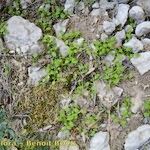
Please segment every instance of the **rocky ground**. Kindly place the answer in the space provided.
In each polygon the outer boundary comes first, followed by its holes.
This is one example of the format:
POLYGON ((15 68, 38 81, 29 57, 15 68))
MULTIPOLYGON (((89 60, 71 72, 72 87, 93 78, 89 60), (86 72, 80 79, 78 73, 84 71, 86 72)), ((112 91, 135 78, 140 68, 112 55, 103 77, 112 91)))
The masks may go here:
POLYGON ((0 140, 10 144, 6 145, 1 143, 0 148, 2 150, 61 150, 150 150, 150 0, 35 0, 0 0, 0 101, 0 140), (27 145, 26 141, 51 141, 51 145, 27 145))

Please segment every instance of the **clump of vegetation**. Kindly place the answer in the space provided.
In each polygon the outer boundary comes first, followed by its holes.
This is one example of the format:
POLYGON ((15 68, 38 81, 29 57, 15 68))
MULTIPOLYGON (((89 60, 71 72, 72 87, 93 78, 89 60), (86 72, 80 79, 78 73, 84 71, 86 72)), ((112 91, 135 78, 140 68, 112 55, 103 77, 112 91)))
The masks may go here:
MULTIPOLYGON (((115 114, 112 114, 111 117, 114 122, 119 124, 123 127, 126 127, 127 123, 127 118, 130 118, 132 114, 131 109, 131 99, 129 97, 125 97, 127 98, 123 99, 123 103, 121 104, 120 111, 119 115, 115 114)), ((116 110, 115 112, 117 112, 116 110)))
POLYGON ((116 42, 115 37, 110 37, 112 38, 108 38, 106 41, 102 42, 104 41, 96 41, 94 42, 95 50, 96 51, 94 51, 96 56, 99 57, 105 56, 110 52, 114 50, 116 42))
POLYGON ((43 4, 43 5, 40 6, 37 12, 37 15, 38 17, 36 21, 39 27, 41 27, 41 29, 42 29, 44 33, 48 33, 48 32, 52 33, 52 24, 56 22, 56 20, 61 19, 66 19, 68 16, 69 15, 65 12, 64 11, 62 7, 58 2, 59 1, 53 0, 54 1, 45 0, 43 4))
POLYGON ((76 125, 78 118, 79 120, 79 115, 81 112, 80 108, 78 107, 80 106, 72 106, 68 107, 64 109, 61 110, 59 114, 58 119, 63 126, 62 130, 69 130, 73 129, 76 125))
POLYGON ((21 100, 18 104, 15 109, 16 109, 15 111, 20 113, 21 112, 27 112, 27 113, 31 119, 29 121, 28 119, 28 124, 25 128, 31 132, 36 131, 40 128, 42 128, 50 124, 53 124, 57 123, 57 113, 59 110, 59 101, 61 94, 61 93, 65 93, 65 87, 61 84, 58 85, 53 86, 41 85, 40 85, 29 90, 29 92, 25 93, 24 98, 23 96, 21 100))
POLYGON ((146 100, 144 103, 144 116, 146 117, 150 117, 150 100, 146 100))
POLYGON ((13 0, 15 1, 11 2, 12 4, 11 5, 6 7, 5 10, 6 11, 7 11, 9 15, 13 16, 17 15, 15 16, 19 16, 22 15, 23 9, 22 11, 20 0, 13 0))
POLYGON ((106 81, 107 81, 107 82, 110 86, 114 85, 113 86, 118 84, 123 78, 124 75, 123 74, 125 69, 121 62, 119 62, 115 64, 111 67, 110 66, 106 66, 105 65, 103 74, 102 78, 106 81))
POLYGON ((7 28, 6 30, 7 25, 5 21, 1 21, 3 22, 0 22, 0 37, 3 37, 7 32, 7 28))

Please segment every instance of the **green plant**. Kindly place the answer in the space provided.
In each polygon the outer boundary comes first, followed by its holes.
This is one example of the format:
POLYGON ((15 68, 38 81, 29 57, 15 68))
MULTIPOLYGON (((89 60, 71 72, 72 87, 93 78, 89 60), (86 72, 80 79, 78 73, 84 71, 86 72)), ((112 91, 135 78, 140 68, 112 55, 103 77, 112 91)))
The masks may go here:
POLYGON ((82 34, 78 31, 71 31, 73 32, 69 32, 62 35, 61 38, 62 40, 67 41, 67 44, 71 44, 68 42, 71 42, 75 39, 79 38, 81 35, 82 34))
POLYGON ((0 37, 4 36, 7 32, 7 27, 6 29, 7 25, 6 22, 2 21, 1 23, 0 21, 0 37))
POLYGON ((61 110, 59 114, 58 119, 63 126, 63 130, 69 130, 73 129, 76 125, 76 123, 79 117, 79 115, 81 112, 80 108, 78 107, 80 106, 70 106, 66 108, 61 110))
POLYGON ((146 117, 150 117, 150 100, 146 100, 144 103, 144 116, 146 117))
POLYGON ((95 49, 94 53, 96 57, 100 57, 108 55, 107 54, 117 48, 115 48, 116 41, 115 37, 110 37, 112 38, 108 38, 106 41, 102 42, 104 41, 95 41, 94 43, 95 49))
POLYGON ((22 11, 23 11, 21 7, 20 0, 14 0, 12 4, 11 5, 6 7, 6 10, 8 13, 9 14, 12 16, 17 15, 15 16, 19 16, 22 15, 22 11))
POLYGON ((122 79, 124 75, 124 73, 123 75, 125 69, 123 65, 122 66, 122 62, 118 62, 116 63, 110 67, 111 66, 106 66, 102 69, 104 69, 102 77, 102 80, 103 78, 106 82, 107 80, 107 83, 111 86, 117 85, 122 79))
POLYGON ((3 138, 7 138, 11 139, 15 138, 15 132, 11 129, 9 124, 8 117, 6 114, 5 110, 2 108, 0 108, 0 137, 1 141, 3 138))
POLYGON ((38 8, 37 13, 38 19, 37 17, 36 23, 40 26, 44 33, 52 33, 52 24, 56 22, 59 19, 66 19, 68 16, 68 14, 64 12, 62 7, 56 0, 48 1, 50 0, 45 0, 42 5, 38 8))
POLYGON ((127 118, 130 118, 132 114, 130 108, 131 110, 131 99, 129 97, 125 97, 127 98, 123 99, 123 102, 120 109, 120 116, 116 115, 117 114, 112 114, 111 117, 114 122, 119 124, 123 127, 125 127, 127 124, 127 118))
POLYGON ((4 73, 6 76, 10 75, 11 71, 11 68, 9 64, 5 64, 4 67, 4 73))

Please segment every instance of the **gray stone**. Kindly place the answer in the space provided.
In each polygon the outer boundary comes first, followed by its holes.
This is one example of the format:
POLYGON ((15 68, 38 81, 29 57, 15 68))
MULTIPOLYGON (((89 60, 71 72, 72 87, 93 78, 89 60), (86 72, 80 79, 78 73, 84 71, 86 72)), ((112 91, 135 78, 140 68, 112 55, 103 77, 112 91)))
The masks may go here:
POLYGON ((129 7, 131 7, 127 4, 119 4, 118 7, 117 15, 116 16, 116 20, 118 21, 118 25, 121 25, 123 27, 125 24, 127 20, 128 16, 129 7))
POLYGON ((84 12, 85 6, 84 2, 80 1, 77 6, 77 10, 82 11, 84 12))
POLYGON ((61 40, 60 40, 56 38, 55 39, 56 44, 59 49, 60 52, 63 57, 67 56, 69 47, 61 40))
POLYGON ((38 41, 40 40, 42 36, 42 32, 41 29, 34 24, 23 18, 19 16, 12 16, 7 22, 8 25, 7 28, 8 33, 4 36, 5 42, 7 47, 11 50, 16 51, 20 54, 30 54, 39 53, 43 50, 41 46, 38 41))
POLYGON ((71 133, 67 130, 63 131, 60 131, 57 136, 58 138, 62 140, 67 139, 69 138, 70 134, 71 133))
POLYGON ((147 16, 150 16, 150 0, 137 0, 137 5, 141 6, 144 10, 145 11, 147 16))
POLYGON ((141 40, 144 46, 144 50, 150 50, 150 39, 149 38, 145 38, 141 40))
POLYGON ((108 35, 104 33, 102 33, 101 36, 101 41, 106 41, 108 39, 108 35))
POLYGON ((130 9, 129 14, 129 16, 133 19, 138 23, 140 23, 144 21, 145 19, 145 14, 143 10, 140 6, 134 6, 130 9))
POLYGON ((95 2, 92 6, 93 9, 98 9, 100 6, 98 2, 95 2))
POLYGON ((77 43, 77 45, 81 46, 83 44, 84 40, 85 39, 81 37, 81 38, 75 40, 75 43, 77 43))
POLYGON ((90 14, 92 16, 101 16, 102 14, 102 13, 101 9, 93 9, 90 14))
POLYGON ((124 46, 130 48, 132 48, 132 51, 135 53, 140 51, 143 50, 143 46, 142 42, 135 37, 132 37, 132 39, 128 41, 128 42, 123 45, 124 46))
POLYGON ((125 27, 125 31, 126 33, 131 32, 133 32, 133 27, 130 25, 126 25, 125 27))
POLYGON ((26 9, 29 3, 30 4, 33 2, 31 0, 21 0, 20 3, 23 9, 26 9))
POLYGON ((107 10, 113 9, 115 5, 115 2, 108 2, 108 0, 100 0, 100 4, 99 2, 100 6, 100 8, 106 11, 107 10))
POLYGON ((142 75, 149 71, 150 69, 150 51, 148 52, 144 52, 139 54, 139 56, 131 59, 132 64, 136 67, 140 74, 142 75))
POLYGON ((39 81, 44 77, 48 74, 47 73, 45 69, 41 69, 40 67, 34 67, 32 66, 28 68, 28 76, 29 76, 28 80, 28 84, 31 85, 38 85, 39 81))
POLYGON ((66 0, 65 5, 64 4, 65 9, 63 10, 67 11, 71 16, 73 14, 76 3, 75 0, 66 0))
POLYGON ((125 145, 124 146, 125 150, 136 150, 147 141, 150 137, 150 125, 143 125, 139 127, 135 130, 129 133, 125 141, 125 145))
POLYGON ((132 102, 131 109, 132 113, 136 113, 141 110, 141 109, 143 105, 144 99, 145 101, 144 96, 145 94, 143 90, 142 90, 138 87, 134 87, 132 92, 134 93, 134 96, 132 96, 131 101, 132 102))
POLYGON ((4 49, 4 47, 2 39, 0 37, 0 51, 1 53, 4 49))
POLYGON ((111 65, 113 64, 113 60, 115 59, 115 52, 112 52, 108 54, 104 59, 106 63, 106 64, 111 65))
POLYGON ((125 30, 121 30, 123 31, 118 31, 115 36, 117 41, 117 46, 121 46, 122 45, 122 41, 126 38, 125 30))
POLYGON ((130 1, 128 0, 117 0, 119 4, 124 3, 128 3, 130 1))
POLYGON ((103 29, 105 32, 105 33, 109 35, 113 33, 114 30, 115 32, 115 27, 116 27, 114 23, 113 22, 105 21, 103 23, 103 29))
POLYGON ((110 88, 103 82, 105 81, 99 81, 95 82, 95 87, 97 94, 98 97, 101 103, 107 108, 109 108, 116 104, 120 98, 123 92, 123 89, 119 88, 121 87, 116 87, 110 88))
POLYGON ((144 22, 143 22, 137 25, 135 32, 136 36, 140 37, 149 33, 150 33, 150 21, 146 21, 144 22))
POLYGON ((65 19, 67 20, 61 21, 53 25, 53 27, 55 31, 57 37, 58 37, 66 32, 67 26, 69 22, 69 19, 65 19))
POLYGON ((99 132, 94 135, 94 138, 93 136, 90 142, 90 146, 89 150, 110 150, 109 141, 109 133, 105 132, 100 132, 102 131, 99 132))

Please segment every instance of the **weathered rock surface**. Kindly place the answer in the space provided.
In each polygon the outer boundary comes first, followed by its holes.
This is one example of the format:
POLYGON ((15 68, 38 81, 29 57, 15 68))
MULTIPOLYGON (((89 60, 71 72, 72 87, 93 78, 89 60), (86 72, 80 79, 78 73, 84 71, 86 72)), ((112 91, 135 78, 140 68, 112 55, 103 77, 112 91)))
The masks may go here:
POLYGON ((71 133, 67 130, 63 131, 60 131, 57 136, 59 139, 64 140, 69 138, 70 134, 71 133))
POLYGON ((147 21, 143 22, 138 25, 137 26, 135 32, 136 36, 140 37, 149 33, 150 33, 150 21, 147 21))
POLYGON ((34 24, 23 18, 19 16, 12 16, 7 22, 8 26, 7 27, 8 34, 6 34, 4 38, 7 46, 12 52, 12 49, 15 53, 15 51, 19 53, 20 54, 29 54, 40 53, 42 50, 42 48, 38 42, 41 38, 42 37, 42 33, 41 29, 34 24))
POLYGON ((128 41, 128 42, 124 44, 125 47, 132 48, 132 51, 135 52, 135 53, 140 51, 143 50, 143 46, 142 42, 135 37, 132 37, 132 39, 128 41))
POLYGON ((113 63, 114 58, 115 60, 115 52, 113 51, 114 52, 110 52, 104 59, 107 65, 112 65, 113 63))
POLYGON ((116 18, 116 21, 117 25, 121 25, 123 27, 125 24, 127 20, 128 16, 129 7, 131 7, 127 4, 119 4, 118 6, 118 10, 115 20, 116 18))
POLYGON ((113 33, 114 30, 115 32, 115 27, 116 27, 114 23, 113 22, 105 21, 103 23, 103 28, 105 32, 105 33, 109 35, 113 33))
POLYGON ((146 13, 146 15, 150 16, 150 0, 137 0, 137 5, 141 6, 144 10, 146 13))
POLYGON ((100 6, 98 2, 95 2, 92 6, 93 9, 98 9, 100 6))
POLYGON ((101 40, 104 41, 108 38, 108 35, 104 33, 102 33, 101 36, 101 40))
POLYGON ((73 14, 76 3, 75 0, 66 0, 65 5, 64 4, 65 9, 63 10, 67 11, 71 16, 73 14))
POLYGON ((34 67, 32 66, 28 68, 28 76, 29 76, 28 80, 28 84, 31 85, 38 85, 39 81, 44 77, 48 74, 47 73, 45 69, 41 69, 40 67, 34 67))
POLYGON ((53 27, 55 31, 57 37, 58 37, 66 32, 67 26, 69 22, 69 19, 66 19, 66 20, 59 22, 53 25, 53 27))
POLYGON ((26 9, 29 3, 30 4, 33 2, 31 0, 21 0, 20 3, 23 9, 26 9))
POLYGON ((134 19, 137 23, 140 23, 144 21, 145 19, 145 14, 143 10, 140 6, 134 6, 130 9, 129 14, 129 16, 134 19))
POLYGON ((0 51, 1 53, 4 49, 4 47, 2 39, 0 37, 0 51))
POLYGON ((115 4, 115 2, 111 2, 107 0, 100 0, 99 4, 101 9, 105 10, 103 11, 109 10, 114 8, 115 4))
POLYGON ((150 69, 150 51, 148 52, 144 52, 139 54, 139 57, 132 58, 131 61, 133 65, 134 65, 141 75, 142 75, 149 71, 150 69))
POLYGON ((145 38, 141 40, 143 44, 144 48, 144 50, 146 50, 150 51, 150 39, 149 38, 145 38))
POLYGON ((125 30, 121 30, 123 31, 118 31, 115 36, 117 41, 117 46, 121 46, 122 45, 122 41, 126 38, 125 30))
POLYGON ((131 97, 132 106, 131 107, 131 111, 134 113, 136 113, 141 110, 141 109, 143 105, 144 100, 144 96, 145 94, 143 90, 138 87, 134 87, 132 93, 134 93, 134 96, 131 97))
POLYGON ((136 150, 147 141, 150 137, 150 125, 143 125, 139 127, 135 130, 129 133, 126 140, 125 141, 125 146, 124 144, 125 150, 136 150))
POLYGON ((130 1, 128 0, 117 0, 119 4, 120 2, 120 4, 123 3, 128 3, 130 1))
POLYGON ((101 9, 93 9, 90 14, 92 15, 90 16, 102 16, 102 12, 101 9))
POLYGON ((103 132, 99 131, 101 132, 96 133, 92 139, 91 138, 90 145, 90 149, 88 150, 110 150, 109 141, 109 134, 107 132, 103 132))
POLYGON ((122 89, 118 87, 109 88, 103 81, 97 81, 95 84, 95 86, 97 93, 99 99, 103 105, 107 108, 109 108, 115 104, 116 104, 123 92, 123 89, 122 89))
POLYGON ((56 38, 55 39, 56 44, 59 49, 60 52, 63 57, 64 57, 68 54, 68 50, 69 48, 63 41, 56 38))

